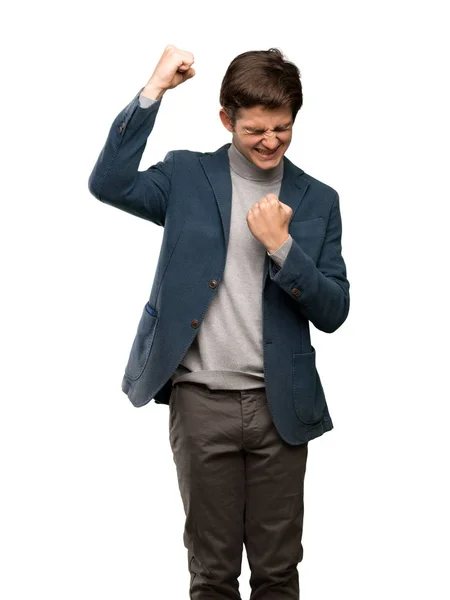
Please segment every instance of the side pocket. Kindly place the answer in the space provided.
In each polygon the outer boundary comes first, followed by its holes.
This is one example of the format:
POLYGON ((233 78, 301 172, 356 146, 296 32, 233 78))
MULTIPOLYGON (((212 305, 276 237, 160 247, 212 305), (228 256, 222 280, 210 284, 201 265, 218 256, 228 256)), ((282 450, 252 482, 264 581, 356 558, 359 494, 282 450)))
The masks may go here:
POLYGON ((304 424, 311 425, 318 423, 323 417, 325 406, 325 398, 324 393, 316 367, 316 356, 315 349, 311 346, 313 352, 298 354, 293 354, 293 400, 296 413, 298 417, 304 424))
POLYGON ((143 310, 137 329, 125 371, 125 376, 130 379, 135 380, 141 376, 147 363, 151 349, 155 333, 158 318, 156 310, 147 302, 143 310))

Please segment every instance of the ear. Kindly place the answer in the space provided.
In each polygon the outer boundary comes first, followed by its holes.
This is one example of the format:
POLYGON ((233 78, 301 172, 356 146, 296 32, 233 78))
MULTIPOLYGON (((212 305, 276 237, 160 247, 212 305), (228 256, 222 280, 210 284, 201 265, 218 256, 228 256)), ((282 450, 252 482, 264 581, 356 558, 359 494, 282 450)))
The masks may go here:
POLYGON ((223 125, 229 132, 233 132, 234 130, 233 126, 232 125, 228 114, 224 108, 220 108, 219 115, 223 125))

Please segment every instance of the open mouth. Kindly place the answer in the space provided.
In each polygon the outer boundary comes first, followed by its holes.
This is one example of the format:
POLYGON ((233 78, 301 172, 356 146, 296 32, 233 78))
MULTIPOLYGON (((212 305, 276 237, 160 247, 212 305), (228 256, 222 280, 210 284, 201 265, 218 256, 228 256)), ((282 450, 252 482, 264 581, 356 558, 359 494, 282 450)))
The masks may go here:
POLYGON ((269 159, 274 158, 277 154, 281 146, 277 146, 279 147, 275 150, 271 152, 265 151, 267 150, 262 150, 258 148, 255 148, 255 151, 257 151, 259 155, 260 156, 265 159, 269 159))

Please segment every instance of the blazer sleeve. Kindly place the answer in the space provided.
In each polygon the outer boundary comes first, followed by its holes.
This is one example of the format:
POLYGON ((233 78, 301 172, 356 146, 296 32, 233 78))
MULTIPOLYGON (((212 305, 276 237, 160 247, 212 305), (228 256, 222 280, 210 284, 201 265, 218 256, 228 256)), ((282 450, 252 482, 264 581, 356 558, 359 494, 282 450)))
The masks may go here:
POLYGON ((150 107, 141 107, 139 97, 143 87, 133 99, 117 116, 114 120, 103 148, 88 179, 88 189, 98 200, 164 227, 166 211, 170 194, 174 157, 174 152, 169 152, 164 159, 145 171, 137 171, 146 145, 148 137, 151 133, 162 100, 153 102, 150 107))
POLYGON ((335 198, 331 208, 323 246, 317 264, 303 251, 297 242, 293 240, 290 250, 281 268, 270 261, 269 270, 270 278, 289 294, 303 315, 310 320, 317 329, 331 334, 344 323, 348 315, 350 302, 349 289, 350 285, 347 279, 346 267, 342 254, 341 242, 342 228, 338 193, 335 198))

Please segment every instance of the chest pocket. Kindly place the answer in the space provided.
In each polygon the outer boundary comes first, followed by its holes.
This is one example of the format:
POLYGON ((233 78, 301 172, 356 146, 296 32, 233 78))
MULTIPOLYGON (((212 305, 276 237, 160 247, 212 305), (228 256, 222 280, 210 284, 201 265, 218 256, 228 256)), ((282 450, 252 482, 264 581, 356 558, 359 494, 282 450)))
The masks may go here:
POLYGON ((311 257, 316 264, 320 255, 324 240, 326 231, 324 219, 319 217, 311 220, 301 221, 294 220, 289 223, 289 232, 292 237, 306 254, 311 257))

